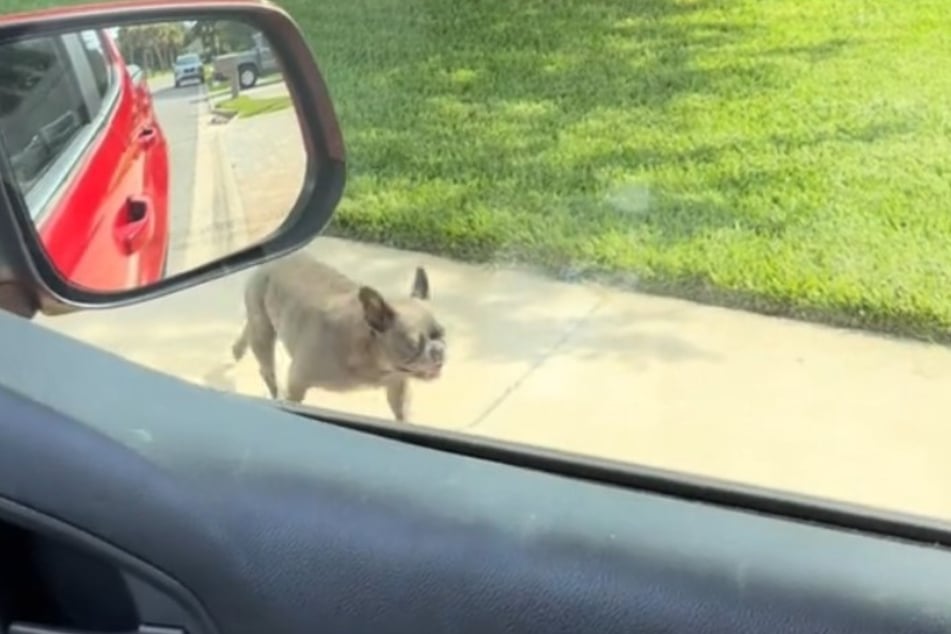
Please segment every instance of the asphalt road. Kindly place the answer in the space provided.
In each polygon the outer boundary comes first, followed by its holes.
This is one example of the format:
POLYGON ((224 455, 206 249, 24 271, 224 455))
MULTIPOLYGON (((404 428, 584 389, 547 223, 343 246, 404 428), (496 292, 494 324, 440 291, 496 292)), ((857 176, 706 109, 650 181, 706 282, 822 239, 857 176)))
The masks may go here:
POLYGON ((168 273, 182 271, 190 229, 196 175, 196 160, 200 106, 205 90, 203 84, 188 85, 177 88, 170 84, 166 85, 160 79, 151 85, 155 110, 169 147, 170 191, 170 239, 168 273))

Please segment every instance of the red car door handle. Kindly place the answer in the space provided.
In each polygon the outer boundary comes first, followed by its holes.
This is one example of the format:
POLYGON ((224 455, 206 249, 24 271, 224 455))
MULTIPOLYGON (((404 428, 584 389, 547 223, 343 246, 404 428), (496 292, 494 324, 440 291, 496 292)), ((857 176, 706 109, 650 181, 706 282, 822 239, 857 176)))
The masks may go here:
POLYGON ((152 127, 147 127, 140 132, 138 136, 139 141, 142 145, 147 146, 152 145, 156 141, 158 137, 156 129, 152 127))
POLYGON ((150 242, 154 234, 155 222, 152 202, 148 197, 138 196, 133 196, 128 198, 125 205, 118 215, 114 230, 115 238, 122 253, 128 256, 137 252, 150 242))

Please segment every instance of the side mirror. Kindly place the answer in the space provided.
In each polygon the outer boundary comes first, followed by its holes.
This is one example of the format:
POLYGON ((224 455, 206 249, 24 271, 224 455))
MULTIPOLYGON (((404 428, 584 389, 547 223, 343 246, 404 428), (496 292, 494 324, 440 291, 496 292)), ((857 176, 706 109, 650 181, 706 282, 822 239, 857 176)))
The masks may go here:
POLYGON ((122 305, 169 293, 287 254, 307 243, 326 226, 342 194, 345 178, 344 146, 332 103, 308 45, 290 15, 268 3, 246 0, 149 0, 136 3, 100 4, 0 16, 0 172, 4 186, 0 196, 0 231, 8 224, 13 231, 0 236, 0 284, 14 271, 16 284, 33 289, 40 309, 49 313, 122 305), (24 266, 10 266, 15 250, 24 266))

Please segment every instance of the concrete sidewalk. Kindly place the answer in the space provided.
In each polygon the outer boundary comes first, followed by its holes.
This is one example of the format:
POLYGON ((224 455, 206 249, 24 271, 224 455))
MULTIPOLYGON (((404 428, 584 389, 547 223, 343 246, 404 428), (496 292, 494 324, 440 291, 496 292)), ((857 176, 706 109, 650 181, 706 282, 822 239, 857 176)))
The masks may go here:
MULTIPOLYGON (((220 127, 221 151, 231 169, 246 228, 246 246, 269 236, 286 220, 302 190, 306 174, 307 156, 296 112, 292 107, 279 111, 247 118, 237 118, 220 127)), ((274 88, 283 88, 282 83, 274 88)))
MULTIPOLYGON (((436 383, 416 385, 412 413, 413 422, 573 451, 951 519, 949 432, 951 353, 944 347, 895 340, 605 288, 557 282, 517 270, 477 267, 430 256, 321 237, 308 248, 311 254, 388 293, 408 292, 414 266, 421 263, 429 269, 434 304, 448 330, 450 356, 444 377, 436 383)), ((228 350, 240 327, 242 273, 160 300, 120 310, 44 319, 42 323, 144 364, 209 387, 261 396, 266 394, 250 357, 235 367, 228 350)), ((309 404, 389 418, 383 395, 375 391, 345 395, 311 392, 309 404)))
POLYGON ((169 260, 168 273, 174 275, 188 271, 247 246, 250 242, 230 157, 231 148, 226 145, 224 126, 216 124, 203 85, 190 88, 168 88, 159 94, 166 105, 160 109, 160 120, 171 147, 182 146, 183 127, 191 137, 191 144, 170 154, 171 187, 169 260))

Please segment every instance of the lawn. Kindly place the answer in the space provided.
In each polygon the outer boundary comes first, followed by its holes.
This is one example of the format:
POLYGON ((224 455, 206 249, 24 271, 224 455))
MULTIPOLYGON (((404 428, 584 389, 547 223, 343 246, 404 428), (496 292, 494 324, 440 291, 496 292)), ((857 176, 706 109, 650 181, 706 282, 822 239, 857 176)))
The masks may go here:
POLYGON ((478 261, 518 261, 569 277, 598 276, 637 288, 770 312, 946 341, 951 330, 951 77, 948 0, 877 2, 862 0, 490 0, 278 0, 299 21, 316 52, 338 108, 350 156, 349 187, 329 232, 478 261))
POLYGON ((945 338, 951 324, 951 72, 948 0, 869 3, 864 0, 734 0, 679 2, 672 0, 482 0, 368 0, 344 2, 283 1, 309 35, 338 107, 350 156, 350 181, 331 232, 475 260, 519 260, 566 275, 598 274, 645 289, 770 312, 926 337, 945 338))

